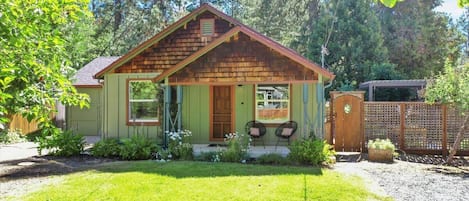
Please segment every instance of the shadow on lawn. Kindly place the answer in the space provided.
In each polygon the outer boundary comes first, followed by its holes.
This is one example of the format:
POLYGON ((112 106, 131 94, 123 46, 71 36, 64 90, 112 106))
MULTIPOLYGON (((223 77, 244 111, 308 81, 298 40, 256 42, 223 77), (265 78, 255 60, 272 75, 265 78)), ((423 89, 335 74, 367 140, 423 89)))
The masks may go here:
POLYGON ((108 164, 106 164, 95 169, 102 172, 120 173, 129 172, 141 172, 147 174, 156 174, 179 178, 208 177, 242 176, 260 176, 283 175, 322 175, 322 169, 318 167, 302 166, 281 166, 259 165, 250 164, 228 163, 218 163, 194 161, 175 161, 163 163, 152 161, 145 161, 127 162, 122 161, 108 164))
POLYGON ((137 172, 148 174, 155 174, 164 175, 177 178, 204 177, 244 176, 293 175, 301 174, 310 175, 322 175, 322 169, 315 167, 279 166, 257 165, 249 164, 227 163, 219 163, 192 161, 174 161, 163 163, 150 160, 142 161, 116 161, 115 159, 99 158, 87 155, 81 155, 72 157, 60 157, 48 156, 32 157, 25 159, 0 162, 0 182, 38 177, 46 177, 56 175, 64 175, 81 171, 94 170, 101 172, 114 173, 137 172))

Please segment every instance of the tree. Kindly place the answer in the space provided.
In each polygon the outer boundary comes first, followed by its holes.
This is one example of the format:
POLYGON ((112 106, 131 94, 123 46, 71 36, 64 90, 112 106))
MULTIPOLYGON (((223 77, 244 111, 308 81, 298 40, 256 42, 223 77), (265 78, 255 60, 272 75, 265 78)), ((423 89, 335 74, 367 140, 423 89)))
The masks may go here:
POLYGON ((67 76, 74 72, 65 47, 69 46, 63 28, 67 25, 89 16, 86 10, 87 4, 85 0, 69 0, 65 1, 45 0, 40 1, 32 0, 17 1, 13 0, 0 0, 0 53, 3 57, 0 57, 0 115, 3 123, 7 122, 11 115, 19 113, 29 120, 36 120, 45 133, 54 129, 50 116, 55 110, 56 101, 68 105, 78 105, 83 108, 89 104, 87 95, 78 93, 69 80, 67 76))
POLYGON ((103 55, 117 56, 124 54, 142 42, 150 38, 186 13, 184 9, 187 2, 183 0, 157 1, 151 1, 115 0, 91 0, 90 7, 94 17, 94 33, 92 36, 94 39, 94 54, 102 56, 103 55))
POLYGON ((469 0, 458 0, 458 6, 460 7, 464 7, 469 6, 469 0))
POLYGON ((383 44, 383 36, 381 33, 381 26, 376 14, 372 10, 372 1, 350 1, 330 0, 324 2, 320 8, 319 17, 311 33, 306 41, 308 49, 307 48, 306 56, 317 63, 321 63, 321 57, 322 45, 327 43, 327 47, 329 54, 325 58, 330 70, 337 75, 334 84, 332 88, 336 89, 350 82, 355 88, 357 84, 368 80, 374 66, 388 64, 388 53, 387 49, 383 44))
POLYGON ((389 56, 390 62, 396 64, 396 69, 403 74, 407 75, 406 79, 421 79, 432 75, 432 72, 437 72, 443 70, 445 58, 450 58, 454 64, 460 56, 460 45, 462 42, 462 36, 453 24, 449 24, 449 17, 432 9, 440 5, 438 0, 429 1, 425 0, 407 0, 399 3, 393 8, 386 8, 378 5, 377 9, 385 38, 384 44, 390 52, 389 56))
POLYGON ((461 62, 462 64, 469 60, 466 59, 469 59, 469 6, 467 7, 466 7, 463 13, 458 20, 457 24, 459 29, 462 33, 462 34, 465 38, 465 42, 463 46, 463 57, 461 58, 461 62))
POLYGON ((463 66, 453 67, 448 61, 445 66, 444 73, 437 75, 432 81, 431 79, 427 88, 425 97, 427 102, 430 103, 440 102, 455 107, 460 112, 464 119, 462 124, 457 135, 454 143, 450 151, 447 161, 447 163, 451 163, 453 158, 460 146, 463 134, 469 127, 469 63, 463 66))
MULTIPOLYGON (((398 2, 401 2, 405 0, 379 0, 381 3, 387 7, 391 8, 395 6, 398 2)), ((461 7, 469 6, 469 0, 458 0, 457 3, 458 6, 461 7)))

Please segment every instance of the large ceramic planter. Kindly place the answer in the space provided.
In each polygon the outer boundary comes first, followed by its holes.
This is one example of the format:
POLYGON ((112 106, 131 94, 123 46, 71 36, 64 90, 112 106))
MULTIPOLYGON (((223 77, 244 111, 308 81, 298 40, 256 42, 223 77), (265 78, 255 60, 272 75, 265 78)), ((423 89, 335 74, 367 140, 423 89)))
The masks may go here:
POLYGON ((368 151, 368 159, 369 161, 378 162, 392 163, 393 161, 393 151, 388 149, 379 149, 369 148, 368 151))

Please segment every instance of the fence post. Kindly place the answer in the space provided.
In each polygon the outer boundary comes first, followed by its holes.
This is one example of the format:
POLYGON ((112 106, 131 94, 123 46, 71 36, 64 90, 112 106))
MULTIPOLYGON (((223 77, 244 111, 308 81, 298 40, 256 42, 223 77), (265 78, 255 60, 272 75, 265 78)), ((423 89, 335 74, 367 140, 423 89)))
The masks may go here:
POLYGON ((405 150, 405 140, 404 136, 405 130, 405 109, 406 105, 405 103, 401 103, 400 106, 400 131, 399 140, 400 150, 405 150))
POLYGON ((442 112, 442 147, 442 153, 443 157, 447 157, 448 153, 447 146, 447 109, 446 105, 441 104, 442 112))

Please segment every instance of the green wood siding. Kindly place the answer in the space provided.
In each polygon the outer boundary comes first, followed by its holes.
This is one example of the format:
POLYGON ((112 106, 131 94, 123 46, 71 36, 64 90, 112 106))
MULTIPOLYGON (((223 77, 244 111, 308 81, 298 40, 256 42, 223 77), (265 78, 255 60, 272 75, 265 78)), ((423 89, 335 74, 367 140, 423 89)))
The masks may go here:
POLYGON ((254 118, 254 85, 243 85, 241 86, 235 86, 235 128, 238 133, 246 133, 245 130, 245 124, 249 121, 253 120, 254 118))
MULTIPOLYGON (((201 86, 198 85, 194 86, 183 86, 183 97, 182 116, 183 128, 186 129, 191 130, 193 135, 191 139, 192 143, 211 143, 209 139, 209 131, 210 127, 209 122, 209 98, 210 94, 209 86, 205 85, 201 86)), ((290 105, 291 109, 291 119, 299 123, 299 127, 295 134, 294 138, 300 137, 309 132, 304 126, 305 119, 309 119, 308 123, 312 128, 316 115, 317 105, 316 94, 316 88, 315 84, 309 84, 309 101, 306 107, 303 103, 303 84, 293 84, 291 88, 292 97, 290 105), (305 118, 304 111, 306 109, 308 117, 305 118)), ((245 124, 254 119, 254 85, 234 86, 235 92, 235 130, 239 133, 245 133, 245 124)), ((279 125, 268 125, 267 134, 263 137, 266 145, 275 145, 277 138, 274 133, 276 128, 279 125)), ((260 145, 260 142, 255 144, 260 145)))
POLYGON ((101 134, 102 114, 101 110, 102 100, 101 98, 102 88, 77 88, 78 93, 85 93, 89 95, 90 99, 90 107, 86 108, 80 109, 80 107, 67 107, 66 116, 66 122, 67 129, 79 134, 87 136, 95 136, 101 134))
POLYGON ((183 94, 182 117, 182 125, 183 129, 187 129, 192 132, 191 143, 209 143, 209 135, 210 131, 209 118, 209 85, 194 85, 192 86, 183 86, 183 94))
POLYGON ((127 79, 138 79, 153 78, 158 74, 152 73, 134 73, 132 74, 105 74, 104 93, 104 111, 103 134, 104 137, 127 138, 134 134, 146 135, 147 137, 160 139, 162 136, 161 126, 128 126, 126 117, 127 109, 127 79))
MULTIPOLYGON (((69 129, 75 129, 80 133, 86 135, 94 135, 102 133, 104 137, 112 137, 125 138, 137 133, 153 138, 161 139, 163 134, 161 126, 127 126, 126 113, 127 108, 126 85, 128 79, 143 78, 153 78, 157 74, 105 74, 105 81, 103 89, 91 88, 78 89, 82 92, 89 94, 91 98, 91 108, 83 110, 73 107, 68 109, 67 118, 67 124, 69 129)), ((193 135, 191 138, 191 143, 211 143, 209 139, 210 128, 209 121, 210 116, 209 111, 210 86, 206 85, 194 85, 190 86, 183 86, 182 123, 183 129, 191 130, 193 135)), ((312 128, 317 115, 316 84, 309 84, 309 101, 306 107, 303 103, 303 84, 293 84, 290 89, 292 94, 290 103, 291 111, 291 119, 299 123, 299 127, 293 138, 299 138, 303 136, 308 136, 310 128, 312 128), (305 119, 304 110, 308 111, 305 119), (305 128, 305 123, 309 123, 305 128)), ((254 119, 254 85, 242 85, 234 87, 235 130, 239 133, 245 133, 245 124, 254 119)), ((267 125, 267 134, 263 137, 266 145, 275 145, 277 138, 274 134, 275 130, 278 125, 267 125)))

